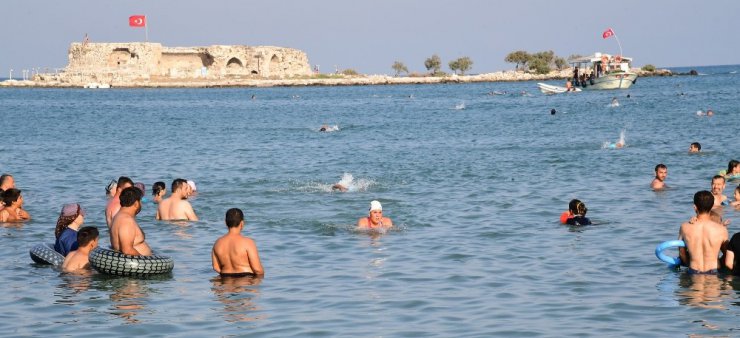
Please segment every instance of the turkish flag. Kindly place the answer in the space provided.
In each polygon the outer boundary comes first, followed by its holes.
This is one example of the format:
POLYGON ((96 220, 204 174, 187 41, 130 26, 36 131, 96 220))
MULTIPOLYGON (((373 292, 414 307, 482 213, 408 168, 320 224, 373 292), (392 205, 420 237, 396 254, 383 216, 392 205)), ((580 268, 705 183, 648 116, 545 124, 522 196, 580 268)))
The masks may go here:
POLYGON ((145 27, 146 25, 146 16, 144 15, 134 15, 129 17, 129 26, 134 27, 145 27))
POLYGON ((610 37, 614 35, 613 29, 609 28, 607 30, 602 33, 602 38, 605 39, 610 37))

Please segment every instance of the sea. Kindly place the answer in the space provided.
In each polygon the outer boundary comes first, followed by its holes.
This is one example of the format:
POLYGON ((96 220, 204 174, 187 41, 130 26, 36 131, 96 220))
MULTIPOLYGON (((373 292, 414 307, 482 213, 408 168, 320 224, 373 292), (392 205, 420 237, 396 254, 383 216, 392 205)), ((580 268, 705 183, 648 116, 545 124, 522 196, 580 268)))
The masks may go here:
MULTIPOLYGON (((639 78, 629 90, 591 91, 545 96, 534 82, 326 87, 167 89, 56 89, 0 88, 0 172, 12 173, 33 220, 22 224, 0 224, 0 336, 149 337, 564 337, 615 337, 740 336, 740 279, 726 275, 693 277, 658 260, 653 252, 659 243, 676 238, 680 224, 693 216, 692 194, 710 188, 710 178, 740 156, 736 145, 740 123, 740 66, 689 67, 701 75, 639 78), (171 274, 140 278, 117 277, 96 273, 75 275, 32 262, 28 250, 37 243, 53 243, 55 224, 63 204, 78 202, 87 210, 85 224, 99 227, 101 247, 110 244, 104 217, 106 184, 122 175, 144 183, 150 195, 153 182, 182 178, 196 181, 198 194, 190 200, 200 222, 155 222, 156 205, 146 202, 137 219, 155 253, 172 257, 176 265, 171 274), (221 279, 211 268, 211 247, 225 231, 224 212, 235 207, 243 209, 247 221, 243 233, 256 241, 265 271, 264 278, 221 279), (370 201, 378 200, 395 227, 384 233, 356 231, 357 219, 367 216, 370 201), (585 202, 593 226, 562 226, 557 219, 574 197, 585 202), (656 164, 668 165, 667 190, 650 190, 656 164), (353 186, 348 192, 332 191, 331 186, 340 180, 353 186), (691 142, 701 142, 702 153, 688 153, 691 142), (626 146, 610 147, 622 136, 626 146)), ((737 208, 724 207, 730 235, 740 230, 737 208)), ((724 192, 732 199, 737 182, 729 181, 724 192)))

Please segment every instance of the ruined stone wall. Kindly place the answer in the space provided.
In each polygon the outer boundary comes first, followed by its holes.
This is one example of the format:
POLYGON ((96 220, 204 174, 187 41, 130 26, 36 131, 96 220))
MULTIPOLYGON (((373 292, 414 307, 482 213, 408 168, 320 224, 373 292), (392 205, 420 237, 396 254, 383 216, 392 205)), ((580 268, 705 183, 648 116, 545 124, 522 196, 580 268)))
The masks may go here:
POLYGON ((311 71, 306 54, 299 50, 289 48, 264 46, 220 45, 205 47, 164 47, 158 43, 73 43, 69 50, 69 63, 61 77, 63 82, 76 82, 95 81, 105 83, 148 80, 155 81, 202 79, 216 80, 221 79, 250 77, 259 78, 284 78, 311 75, 311 71))

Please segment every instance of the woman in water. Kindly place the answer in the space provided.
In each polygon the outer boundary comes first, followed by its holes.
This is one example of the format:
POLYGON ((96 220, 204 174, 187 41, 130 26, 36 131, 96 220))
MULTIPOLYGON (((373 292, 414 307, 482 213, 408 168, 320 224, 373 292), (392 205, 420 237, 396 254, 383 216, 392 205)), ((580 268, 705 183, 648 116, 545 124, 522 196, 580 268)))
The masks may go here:
POLYGON ((572 225, 592 225, 591 221, 587 218, 585 216, 587 212, 587 209, 584 203, 577 199, 572 199, 569 204, 569 210, 561 215, 561 222, 565 224, 572 225))
POLYGON ((728 167, 724 175, 726 179, 736 179, 740 178, 740 161, 735 160, 733 159, 728 163, 728 167))
POLYGON ((390 218, 386 217, 383 217, 382 206, 380 202, 374 199, 370 204, 369 212, 369 216, 367 217, 360 218, 357 223, 357 229, 364 230, 370 230, 383 231, 394 226, 390 218))
POLYGON ((84 222, 85 212, 77 202, 72 204, 66 204, 63 206, 57 221, 55 232, 56 241, 54 246, 54 250, 66 257, 69 252, 77 250, 78 246, 77 239, 77 233, 84 222))
POLYGON ((0 222, 22 222, 30 219, 30 215, 24 210, 22 208, 24 200, 19 189, 12 188, 4 191, 2 194, 2 201, 5 207, 0 212, 0 222))
POLYGON ((153 195, 152 201, 157 204, 161 202, 163 199, 166 193, 166 187, 164 182, 158 181, 153 184, 152 189, 152 197, 153 195))

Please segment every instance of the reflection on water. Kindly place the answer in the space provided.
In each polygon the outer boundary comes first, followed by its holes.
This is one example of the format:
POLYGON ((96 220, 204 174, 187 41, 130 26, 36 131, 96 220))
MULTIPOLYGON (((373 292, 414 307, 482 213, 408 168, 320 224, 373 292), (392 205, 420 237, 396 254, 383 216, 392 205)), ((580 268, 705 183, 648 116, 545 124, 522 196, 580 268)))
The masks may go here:
POLYGON ((79 295, 89 290, 91 285, 91 277, 93 273, 91 270, 84 269, 77 273, 60 273, 60 281, 55 291, 55 304, 75 304, 80 302, 79 295))
POLYGON ((121 278, 116 280, 117 281, 113 287, 113 292, 109 295, 111 302, 112 308, 110 309, 112 314, 120 317, 130 324, 134 324, 139 322, 137 316, 141 311, 145 309, 145 303, 148 296, 148 290, 143 281, 129 278, 121 278))
POLYGON ((717 309, 726 310, 724 302, 730 298, 734 292, 728 280, 717 275, 709 275, 681 273, 679 283, 680 288, 675 291, 680 304, 707 309, 717 309))
POLYGON ((222 303, 224 308, 223 312, 224 320, 228 322, 237 322, 254 321, 262 319, 263 315, 255 314, 260 310, 253 300, 259 296, 259 289, 257 286, 262 282, 262 278, 258 277, 229 277, 217 276, 211 280, 212 284, 212 290, 217 300, 222 303))

